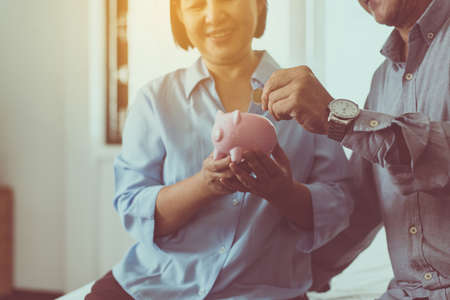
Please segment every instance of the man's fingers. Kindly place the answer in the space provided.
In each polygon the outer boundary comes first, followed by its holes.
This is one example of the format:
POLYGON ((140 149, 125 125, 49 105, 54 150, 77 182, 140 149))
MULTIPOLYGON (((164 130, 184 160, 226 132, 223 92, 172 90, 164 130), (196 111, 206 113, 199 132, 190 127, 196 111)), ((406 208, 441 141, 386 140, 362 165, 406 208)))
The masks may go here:
POLYGON ((264 85, 264 87, 263 92, 261 98, 263 111, 268 109, 269 96, 272 92, 281 88, 287 85, 292 79, 290 75, 288 70, 278 70, 280 71, 275 71, 264 85))
POLYGON ((290 119, 290 118, 289 114, 281 114, 273 108, 276 103, 283 102, 287 101, 292 98, 291 91, 292 93, 292 88, 290 84, 288 84, 276 90, 269 94, 268 99, 268 109, 269 111, 272 115, 278 121, 282 119, 290 119))
POLYGON ((277 116, 278 121, 279 120, 289 120, 296 117, 298 113, 296 109, 295 101, 291 98, 287 98, 276 102, 271 106, 271 111, 272 115, 277 116))
POLYGON ((272 102, 276 102, 279 100, 287 98, 291 95, 293 85, 289 84, 287 84, 277 89, 272 91, 268 96, 269 103, 272 102))

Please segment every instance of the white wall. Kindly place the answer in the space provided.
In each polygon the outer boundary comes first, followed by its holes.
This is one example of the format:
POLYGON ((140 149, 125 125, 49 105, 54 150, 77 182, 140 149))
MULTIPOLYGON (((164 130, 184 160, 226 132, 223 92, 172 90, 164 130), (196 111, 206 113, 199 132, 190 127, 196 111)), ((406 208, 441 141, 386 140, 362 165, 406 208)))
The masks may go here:
POLYGON ((20 1, 8 0, 0 2, 0 107, 0 183, 11 185, 15 193, 14 238, 14 284, 16 288, 60 291, 74 288, 98 277, 97 249, 98 242, 96 229, 99 205, 98 197, 100 193, 95 186, 96 162, 94 147, 101 137, 95 134, 104 129, 101 115, 91 116, 93 100, 104 101, 97 96, 90 98, 90 84, 94 89, 101 90, 95 81, 90 83, 89 60, 89 4, 100 1, 76 0, 64 0, 20 1), (97 129, 93 128, 92 123, 98 124, 97 129))
POLYGON ((369 14, 359 5, 358 1, 347 1, 344 6, 342 1, 326 1, 323 19, 326 20, 324 27, 325 44, 323 61, 325 74, 324 83, 334 98, 345 98, 352 99, 362 105, 364 102, 369 90, 372 75, 384 58, 379 52, 392 29, 382 25, 377 24, 369 14))
POLYGON ((64 82, 63 55, 61 45, 64 32, 61 26, 62 20, 61 12, 64 1, 57 0, 35 1, 20 1, 8 0, 0 2, 0 174, 0 183, 11 185, 15 192, 14 205, 14 285, 19 288, 59 290, 63 287, 64 242, 65 157, 64 82))
POLYGON ((66 150, 64 154, 65 162, 65 236, 65 263, 63 272, 64 284, 61 289, 67 290, 75 288, 97 278, 98 258, 96 254, 98 237, 96 228, 98 217, 99 203, 97 181, 97 173, 94 148, 94 132, 92 127, 94 123, 102 123, 101 115, 93 117, 91 101, 103 101, 105 99, 91 98, 90 88, 95 90, 103 88, 96 82, 90 80, 90 65, 89 32, 91 31, 89 13, 90 5, 100 0, 65 0, 63 9, 61 13, 64 19, 64 36, 63 40, 65 60, 63 65, 65 72, 64 85, 64 110, 66 133, 65 140, 66 150))

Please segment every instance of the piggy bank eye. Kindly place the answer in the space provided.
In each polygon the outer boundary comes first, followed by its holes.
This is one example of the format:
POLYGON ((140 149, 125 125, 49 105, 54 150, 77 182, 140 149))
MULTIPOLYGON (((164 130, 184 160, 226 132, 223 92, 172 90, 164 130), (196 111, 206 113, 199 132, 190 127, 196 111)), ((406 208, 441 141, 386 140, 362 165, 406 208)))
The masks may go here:
POLYGON ((214 141, 219 142, 223 137, 223 130, 219 128, 217 128, 214 132, 214 141))

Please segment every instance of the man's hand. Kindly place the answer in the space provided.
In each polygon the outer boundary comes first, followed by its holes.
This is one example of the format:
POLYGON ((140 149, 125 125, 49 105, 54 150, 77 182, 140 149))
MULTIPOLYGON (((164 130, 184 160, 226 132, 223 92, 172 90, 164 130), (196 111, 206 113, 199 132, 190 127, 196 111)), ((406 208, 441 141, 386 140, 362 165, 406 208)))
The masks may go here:
POLYGON ((262 108, 269 111, 277 120, 287 120, 293 118, 308 131, 319 134, 327 134, 328 130, 328 105, 333 99, 307 66, 300 66, 294 68, 279 70, 274 72, 264 86, 262 97, 262 108))

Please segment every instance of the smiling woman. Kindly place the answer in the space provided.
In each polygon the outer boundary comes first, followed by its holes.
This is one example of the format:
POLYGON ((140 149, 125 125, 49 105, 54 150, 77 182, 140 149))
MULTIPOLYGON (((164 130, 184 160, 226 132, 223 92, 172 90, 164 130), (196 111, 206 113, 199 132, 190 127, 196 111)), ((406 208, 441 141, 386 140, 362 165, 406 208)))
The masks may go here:
MULTIPOLYGON (((106 138, 107 143, 120 144, 122 131, 128 107, 133 101, 139 88, 151 78, 155 78, 174 69, 192 64, 198 56, 198 50, 191 47, 185 31, 184 26, 180 26, 179 18, 169 6, 176 5, 175 1, 144 1, 108 0, 109 6, 108 11, 109 32, 108 53, 109 71, 107 103, 106 138), (170 18, 173 27, 165 26, 170 18), (176 44, 173 40, 171 28, 175 36, 176 44), (180 51, 185 48, 192 50, 187 52, 180 51), (118 62, 118 57, 122 62, 118 62)), ((288 1, 288 3, 271 2, 263 1, 271 8, 259 16, 255 36, 260 38, 254 42, 257 48, 268 49, 282 66, 286 66, 292 63, 304 63, 304 51, 301 47, 304 39, 304 29, 301 21, 294 27, 290 27, 292 23, 289 16, 296 10, 301 16, 303 7, 299 1, 288 1), (285 36, 295 36, 295 41, 283 38, 285 36), (269 13, 268 26, 265 30, 266 20, 269 13)))
MULTIPOLYGON (((173 33, 175 41, 185 48, 195 48, 201 56, 190 66, 177 69, 143 84, 129 110, 123 133, 122 151, 114 162, 115 186, 114 206, 124 227, 136 242, 105 276, 96 282, 86 299, 189 299, 193 298, 208 299, 303 299, 311 284, 310 253, 344 228, 351 209, 351 197, 347 196, 349 176, 344 153, 339 145, 323 137, 308 134, 294 122, 277 122, 251 99, 252 90, 263 86, 279 65, 267 51, 253 49, 253 40, 264 33, 267 14, 266 0, 180 0, 171 2, 172 19, 178 22, 173 33), (278 142, 271 155, 252 151, 244 153, 245 163, 233 164, 228 156, 214 159, 211 132, 217 110, 247 112, 268 117, 274 124, 278 142), (184 28, 184 40, 180 40, 180 29, 184 28)), ((155 67, 173 60, 170 52, 154 56, 162 47, 156 37, 170 25, 169 21, 142 29, 151 39, 153 50, 145 55, 159 60, 155 67)))

